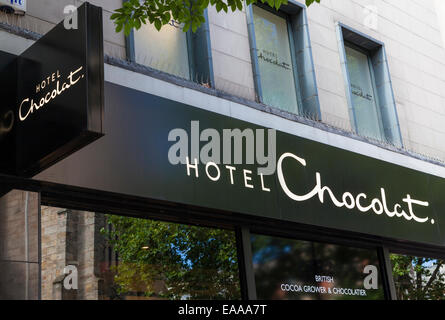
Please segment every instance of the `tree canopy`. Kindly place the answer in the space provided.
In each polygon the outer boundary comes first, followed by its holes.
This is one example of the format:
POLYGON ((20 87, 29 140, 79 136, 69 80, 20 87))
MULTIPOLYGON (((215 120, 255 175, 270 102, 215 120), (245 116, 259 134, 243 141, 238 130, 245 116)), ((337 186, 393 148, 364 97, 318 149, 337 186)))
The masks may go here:
MULTIPOLYGON (((135 295, 159 299, 241 299, 236 240, 234 231, 178 224, 119 216, 108 215, 109 228, 103 228, 102 232, 109 244, 118 255, 119 261, 112 271, 116 295, 112 298, 123 298, 127 295, 135 295)), ((445 260, 392 254, 390 257, 397 297, 400 300, 445 300, 445 260)), ((349 256, 349 248, 341 248, 332 258, 340 267, 338 276, 347 283, 351 282, 350 275, 354 279, 349 263, 355 259, 349 256)), ((311 267, 307 271, 303 267, 312 265, 299 260, 306 250, 296 246, 294 251, 288 253, 293 266, 298 266, 298 274, 303 276, 305 272, 312 275, 314 271, 311 267)), ((276 274, 268 275, 267 280, 274 276, 281 277, 284 270, 276 274)), ((376 292, 376 298, 380 298, 380 292, 376 292)), ((290 273, 295 274, 293 268, 290 273)), ((261 287, 261 282, 256 285, 261 287)), ((358 253, 354 251, 354 256, 358 253)))
POLYGON ((445 260, 392 254, 390 257, 393 268, 393 275, 396 288, 397 300, 445 300, 445 272, 443 271, 445 268, 445 260))
POLYGON ((239 276, 235 235, 233 231, 170 223, 110 215, 107 220, 111 227, 102 230, 109 244, 119 256, 119 263, 114 269, 114 282, 117 286, 117 294, 124 296, 129 293, 152 298, 177 299, 240 299, 239 276))
MULTIPOLYGON (((205 9, 210 6, 214 6, 218 12, 223 11, 228 14, 229 10, 233 12, 239 10, 243 10, 243 0, 142 0, 129 0, 124 2, 122 7, 116 10, 111 16, 116 26, 116 32, 120 32, 124 30, 125 35, 129 35, 132 29, 140 29, 142 25, 148 22, 154 25, 157 30, 160 30, 164 25, 169 24, 172 20, 181 25, 184 32, 190 29, 195 32, 200 25, 205 22, 205 9)), ((287 4, 289 0, 259 0, 261 2, 267 4, 277 10, 283 5, 287 4)), ((319 3, 321 0, 306 0, 306 5, 309 6, 315 2, 319 3)), ((246 0, 246 6, 259 2, 256 0, 246 0)))

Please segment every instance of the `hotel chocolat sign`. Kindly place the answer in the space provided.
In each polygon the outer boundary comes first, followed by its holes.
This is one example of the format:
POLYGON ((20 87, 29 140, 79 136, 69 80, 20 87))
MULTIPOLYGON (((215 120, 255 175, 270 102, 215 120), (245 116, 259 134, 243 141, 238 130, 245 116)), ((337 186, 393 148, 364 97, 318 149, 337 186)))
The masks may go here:
POLYGON ((8 108, 2 107, 2 114, 14 114, 14 127, 5 141, 14 141, 13 161, 15 167, 2 168, 4 172, 30 177, 102 136, 103 98, 103 51, 102 28, 102 13, 100 8, 85 3, 77 9, 78 19, 77 29, 65 29, 63 21, 15 59, 16 79, 16 98, 13 105, 9 104, 8 108))
POLYGON ((263 175, 257 171, 259 164, 231 164, 196 161, 192 146, 197 145, 196 154, 201 155, 210 142, 220 146, 221 157, 224 153, 224 130, 250 130, 254 133, 267 129, 257 125, 111 83, 105 83, 105 98, 107 109, 105 121, 107 135, 40 174, 37 179, 64 184, 68 181, 72 185, 89 189, 201 207, 207 210, 222 210, 231 215, 240 214, 255 221, 260 217, 309 225, 324 227, 401 240, 445 246, 445 179, 276 130, 276 171, 271 175, 263 175), (177 137, 169 138, 170 133, 177 128, 189 146, 188 163, 172 164, 169 160, 172 148, 181 140, 177 137), (212 139, 202 139, 210 130, 218 132, 222 140, 212 139))

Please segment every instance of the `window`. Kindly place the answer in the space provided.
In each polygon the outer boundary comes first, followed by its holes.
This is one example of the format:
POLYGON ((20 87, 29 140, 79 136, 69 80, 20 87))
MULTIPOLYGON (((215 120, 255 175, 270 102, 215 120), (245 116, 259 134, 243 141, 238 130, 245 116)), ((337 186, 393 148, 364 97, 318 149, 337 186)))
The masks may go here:
POLYGON ((445 260, 396 254, 391 254, 390 258, 393 270, 393 277, 395 285, 397 300, 445 300, 445 260))
POLYGON ((152 67, 152 68, 182 77, 182 78, 191 79, 187 43, 187 33, 182 32, 181 25, 172 22, 165 26, 159 31, 151 23, 143 24, 139 30, 135 30, 134 34, 135 56, 135 61, 140 64, 152 67))
POLYGON ((42 280, 41 291, 42 299, 95 300, 139 300, 166 299, 183 300, 206 299, 241 299, 235 232, 228 230, 162 222, 153 220, 70 210, 52 207, 42 206, 41 210, 42 258, 42 280))
POLYGON ((380 271, 377 250, 362 249, 331 244, 296 240, 260 235, 251 235, 253 265, 257 295, 257 299, 293 300, 372 300, 385 298, 380 271))
POLYGON ((346 45, 345 48, 348 67, 348 72, 350 81, 352 97, 352 102, 357 125, 357 130, 359 134, 379 140, 383 140, 381 118, 380 113, 377 107, 376 94, 375 95, 372 67, 371 69, 368 55, 362 51, 351 46, 346 45))
POLYGON ((251 49, 251 55, 256 89, 259 101, 267 105, 292 113, 320 119, 319 105, 309 37, 304 9, 290 0, 288 5, 282 6, 278 12, 266 5, 257 4, 249 6, 247 10, 248 27, 251 49))
POLYGON ((145 24, 138 30, 132 31, 131 35, 127 40, 127 54, 129 59, 139 64, 147 66, 151 68, 208 86, 213 86, 213 70, 210 46, 210 39, 207 15, 207 11, 205 11, 206 22, 194 33, 190 30, 184 33, 181 25, 172 20, 159 31, 150 23, 145 24))
POLYGON ((402 142, 395 104, 384 45, 380 42, 374 40, 359 32, 354 31, 339 23, 338 31, 341 50, 340 50, 343 69, 347 91, 347 96, 353 129, 360 135, 374 140, 386 142, 398 147, 402 147, 402 142))
POLYGON ((257 6, 253 6, 254 23, 258 56, 258 62, 262 91, 263 102, 268 105, 274 106, 293 113, 298 113, 298 106, 296 88, 296 84, 294 78, 294 66, 290 46, 287 20, 286 16, 279 16, 257 6))

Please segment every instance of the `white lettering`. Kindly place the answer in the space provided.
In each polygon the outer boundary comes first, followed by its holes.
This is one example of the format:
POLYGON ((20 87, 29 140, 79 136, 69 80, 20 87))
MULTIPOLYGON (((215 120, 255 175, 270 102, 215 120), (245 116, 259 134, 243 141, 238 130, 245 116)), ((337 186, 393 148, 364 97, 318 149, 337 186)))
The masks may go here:
POLYGON ((229 171, 230 173, 230 180, 232 185, 234 184, 233 171, 237 170, 236 169, 235 167, 231 166, 227 166, 229 165, 225 166, 229 171))
POLYGON ((249 176, 246 175, 248 174, 252 174, 252 171, 248 170, 244 169, 246 170, 243 170, 244 174, 244 183, 246 188, 249 188, 253 189, 254 187, 253 185, 248 183, 248 181, 250 181, 253 179, 249 176))
MULTIPOLYGON (((24 99, 21 103, 19 107, 19 117, 20 121, 25 121, 30 114, 34 113, 34 110, 38 110, 48 104, 72 86, 79 82, 80 79, 84 78, 84 75, 79 73, 83 68, 82 66, 76 70, 71 72, 67 78, 69 80, 69 84, 65 82, 62 85, 62 89, 60 89, 60 83, 59 79, 54 90, 47 93, 39 100, 39 104, 34 103, 34 99, 31 99, 31 103, 29 103, 30 99, 28 98, 24 99), (24 114, 23 110, 26 106, 27 110, 24 114)), ((45 88, 49 84, 51 79, 55 80, 55 73, 51 76, 50 76, 40 84, 36 86, 36 93, 38 93, 45 88)), ((57 78, 61 77, 60 76, 59 71, 57 71, 57 78)))
POLYGON ((387 204, 386 193, 383 187, 381 190, 381 200, 377 198, 374 198, 369 206, 365 207, 361 201, 367 199, 367 195, 363 193, 358 194, 355 198, 350 192, 343 193, 341 202, 336 198, 333 191, 327 186, 322 186, 321 174, 316 171, 316 182, 315 186, 311 191, 304 195, 296 195, 287 186, 283 173, 283 161, 287 158, 291 158, 295 160, 304 167, 306 166, 306 160, 291 153, 285 153, 278 159, 277 168, 278 181, 285 194, 291 199, 295 201, 302 202, 310 199, 317 195, 319 199, 320 203, 324 203, 324 196, 326 192, 328 194, 333 204, 338 207, 345 207, 350 210, 357 208, 360 211, 365 213, 371 210, 377 215, 381 215, 384 213, 391 218, 396 217, 400 218, 402 217, 408 221, 413 220, 420 223, 424 223, 428 221, 429 217, 421 218, 417 217, 414 212, 413 205, 428 207, 430 203, 423 201, 415 200, 408 194, 402 201, 407 204, 409 213, 406 213, 404 210, 400 211, 398 210, 402 209, 400 204, 395 204, 393 212, 389 211, 387 204))
POLYGON ((198 161, 195 157, 194 161, 194 165, 192 165, 189 163, 189 159, 190 158, 186 157, 187 174, 189 177, 190 175, 190 169, 194 169, 195 171, 196 178, 198 178, 198 161))
POLYGON ((220 170, 218 166, 213 162, 208 162, 206 165, 205 169, 208 177, 211 180, 215 182, 219 180, 220 176, 220 170), (216 177, 211 176, 211 174, 209 172, 209 168, 210 166, 214 167, 216 169, 217 173, 216 177))
POLYGON ((264 175, 262 173, 258 174, 260 175, 262 190, 266 192, 270 192, 271 191, 270 188, 265 187, 264 182, 264 175))

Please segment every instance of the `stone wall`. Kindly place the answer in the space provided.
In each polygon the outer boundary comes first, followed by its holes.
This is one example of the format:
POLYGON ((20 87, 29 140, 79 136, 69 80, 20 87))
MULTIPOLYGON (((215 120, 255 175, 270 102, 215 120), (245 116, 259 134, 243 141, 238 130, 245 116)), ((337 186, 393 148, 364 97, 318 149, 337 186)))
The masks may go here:
POLYGON ((42 206, 42 299, 69 299, 92 300, 99 299, 101 295, 100 263, 103 259, 104 247, 100 235, 100 228, 103 226, 104 216, 90 212, 69 210, 58 208, 42 206), (78 290, 65 290, 63 284, 65 278, 64 269, 67 266, 76 266, 78 273, 78 290))
POLYGON ((14 190, 5 195, 0 198, 0 299, 38 299, 39 285, 38 244, 38 209, 39 203, 38 194, 14 190), (27 206, 27 219, 25 219, 25 210, 27 206))

